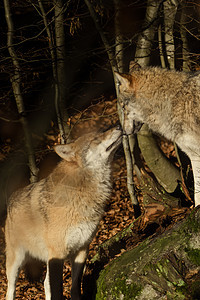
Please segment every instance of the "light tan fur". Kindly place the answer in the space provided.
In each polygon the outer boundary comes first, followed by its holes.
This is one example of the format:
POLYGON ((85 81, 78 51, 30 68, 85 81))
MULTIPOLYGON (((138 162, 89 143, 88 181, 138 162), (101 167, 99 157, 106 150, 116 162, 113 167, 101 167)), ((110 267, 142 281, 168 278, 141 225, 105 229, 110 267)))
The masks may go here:
POLYGON ((133 124, 141 123, 145 123, 154 131, 164 136, 168 139, 175 142, 189 157, 192 164, 194 177, 195 195, 195 205, 200 205, 200 73, 187 73, 164 69, 157 67, 150 67, 142 69, 137 67, 132 69, 129 74, 116 74, 120 85, 119 104, 123 111, 123 127, 126 134, 130 134, 138 128, 133 124))
POLYGON ((8 281, 7 300, 13 300, 15 296, 15 285, 19 269, 25 261, 27 254, 46 262, 47 264, 47 273, 45 281, 45 291, 46 299, 62 299, 61 290, 59 295, 52 296, 51 275, 51 268, 50 261, 59 260, 62 262, 65 259, 72 261, 72 289, 71 294, 72 298, 77 300, 81 298, 80 283, 83 268, 87 255, 88 246, 95 234, 99 222, 104 212, 104 205, 111 192, 111 162, 114 152, 121 141, 121 132, 117 127, 100 134, 87 134, 71 144, 55 146, 55 150, 63 159, 47 178, 18 191, 11 196, 5 230, 6 244, 6 269, 8 281))

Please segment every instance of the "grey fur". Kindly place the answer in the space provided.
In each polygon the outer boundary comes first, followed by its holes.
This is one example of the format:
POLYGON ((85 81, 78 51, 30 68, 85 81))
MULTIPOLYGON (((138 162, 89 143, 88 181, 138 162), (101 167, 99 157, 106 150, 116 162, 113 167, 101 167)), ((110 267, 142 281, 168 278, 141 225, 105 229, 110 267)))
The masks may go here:
POLYGON ((189 157, 191 161, 193 169, 195 190, 195 205, 200 205, 200 76, 199 72, 193 73, 180 72, 172 70, 162 69, 158 67, 149 67, 144 69, 138 68, 134 69, 128 74, 121 74, 115 73, 120 83, 119 103, 124 113, 123 122, 123 126, 124 130, 127 134, 131 134, 134 130, 134 122, 146 123, 149 127, 153 131, 162 135, 168 139, 176 143, 189 157))

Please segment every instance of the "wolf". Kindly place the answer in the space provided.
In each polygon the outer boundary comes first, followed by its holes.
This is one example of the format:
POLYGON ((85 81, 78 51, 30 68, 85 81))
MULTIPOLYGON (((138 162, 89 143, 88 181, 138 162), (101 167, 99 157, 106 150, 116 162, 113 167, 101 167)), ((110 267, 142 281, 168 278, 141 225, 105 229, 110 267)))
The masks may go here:
POLYGON ((152 131, 161 135, 174 142, 187 154, 191 161, 194 176, 195 206, 200 205, 200 72, 190 73, 153 67, 141 68, 137 66, 131 70, 128 74, 122 74, 116 73, 119 86, 119 93, 118 102, 120 107, 123 112, 123 127, 126 134, 130 134, 137 131, 140 127, 138 124, 146 123, 152 131))
POLYGON ((114 153, 121 142, 122 132, 118 126, 101 133, 90 133, 78 138, 76 141, 68 144, 55 146, 55 151, 62 159, 48 177, 15 192, 10 198, 6 223, 5 228, 6 250, 6 270, 8 285, 6 299, 11 300, 15 299, 15 287, 19 271, 23 265, 30 256, 47 263, 47 271, 44 283, 45 293, 46 300, 58 300, 63 298, 62 284, 63 264, 64 260, 69 260, 72 265, 72 280, 71 299, 76 300, 81 299, 81 280, 83 269, 87 255, 89 245, 95 234, 100 220, 103 214, 106 201, 109 197, 112 189, 111 176, 111 164, 114 153))

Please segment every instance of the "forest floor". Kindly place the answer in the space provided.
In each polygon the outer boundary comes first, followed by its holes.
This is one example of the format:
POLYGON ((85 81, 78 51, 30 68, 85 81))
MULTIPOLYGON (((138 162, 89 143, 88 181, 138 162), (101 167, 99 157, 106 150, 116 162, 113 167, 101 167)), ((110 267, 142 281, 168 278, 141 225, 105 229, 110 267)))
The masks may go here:
MULTIPOLYGON (((141 190, 135 176, 136 193, 141 207, 142 215, 135 221, 133 205, 130 200, 126 185, 126 166, 122 148, 117 151, 113 164, 113 190, 111 198, 108 202, 106 207, 106 211, 103 218, 100 223, 98 231, 90 246, 83 280, 84 284, 83 289, 87 295, 92 283, 92 278, 97 277, 100 269, 112 259, 128 249, 136 246, 149 236, 153 236, 158 235, 172 227, 175 223, 186 217, 190 210, 189 208, 174 208, 166 214, 162 211, 156 210, 155 211, 145 210, 143 206, 141 190), (119 233, 133 223, 131 234, 121 242, 119 249, 111 254, 110 252, 106 253, 107 257, 99 269, 92 260, 100 246, 106 241, 119 233)), ((72 129, 72 136, 77 137, 82 132, 89 131, 95 128, 103 129, 116 124, 117 120, 116 103, 112 101, 103 101, 99 103, 92 105, 89 109, 76 113, 69 122, 72 129)), ((45 299, 44 293, 43 282, 45 274, 45 269, 42 277, 39 282, 30 282, 26 279, 25 272, 21 270, 16 289, 16 299, 45 299)), ((5 251, 4 228, 0 226, 0 299, 5 299, 7 284, 5 269, 5 251)), ((65 262, 63 275, 64 283, 64 293, 65 299, 70 299, 71 277, 71 267, 65 262)), ((168 156, 174 156, 174 150, 172 145, 165 141, 162 145, 168 156)), ((58 142, 58 140, 51 131, 49 134, 49 147, 54 143, 58 142)), ((84 297, 89 300, 89 296, 84 297)))

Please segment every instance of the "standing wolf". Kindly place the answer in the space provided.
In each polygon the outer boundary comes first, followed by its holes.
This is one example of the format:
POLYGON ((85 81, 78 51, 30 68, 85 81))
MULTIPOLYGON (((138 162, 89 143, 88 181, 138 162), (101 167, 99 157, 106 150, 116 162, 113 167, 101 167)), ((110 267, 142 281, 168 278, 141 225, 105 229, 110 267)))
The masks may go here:
POLYGON ((119 83, 119 104, 123 111, 123 127, 126 134, 131 134, 134 130, 134 124, 138 124, 138 122, 145 123, 154 131, 164 136, 168 139, 175 142, 189 157, 192 164, 194 179, 195 201, 196 206, 200 204, 200 73, 188 73, 168 70, 155 67, 150 67, 143 69, 137 67, 128 74, 120 74, 116 73, 119 83))
POLYGON ((99 222, 104 212, 105 203, 111 192, 111 163, 114 152, 121 141, 121 130, 117 127, 100 134, 88 134, 81 137, 73 143, 55 146, 55 150, 59 156, 64 158, 47 178, 18 191, 11 196, 5 230, 6 244, 6 270, 8 282, 8 286, 6 300, 13 300, 15 297, 15 286, 19 270, 22 265, 26 260, 27 256, 32 256, 46 262, 47 264, 47 272, 44 284, 45 288, 45 295, 47 300, 59 300, 63 298, 62 285, 63 260, 66 259, 72 261, 72 286, 71 295, 72 299, 77 300, 81 299, 81 277, 87 254, 88 247, 95 234, 99 222))

